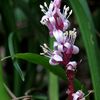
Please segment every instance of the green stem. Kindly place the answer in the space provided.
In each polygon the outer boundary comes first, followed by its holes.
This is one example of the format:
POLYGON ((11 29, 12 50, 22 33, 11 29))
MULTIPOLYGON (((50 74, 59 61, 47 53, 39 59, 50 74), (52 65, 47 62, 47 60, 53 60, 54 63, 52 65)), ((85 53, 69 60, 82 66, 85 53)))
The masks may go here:
POLYGON ((49 72, 49 100, 59 100, 59 92, 58 94, 59 89, 58 82, 58 77, 52 73, 49 72))
MULTIPOLYGON (((50 71, 49 74, 49 99, 52 100, 59 100, 59 90, 58 81, 58 77, 52 73, 50 71)), ((52 50, 54 40, 52 39, 50 39, 50 47, 52 50)))

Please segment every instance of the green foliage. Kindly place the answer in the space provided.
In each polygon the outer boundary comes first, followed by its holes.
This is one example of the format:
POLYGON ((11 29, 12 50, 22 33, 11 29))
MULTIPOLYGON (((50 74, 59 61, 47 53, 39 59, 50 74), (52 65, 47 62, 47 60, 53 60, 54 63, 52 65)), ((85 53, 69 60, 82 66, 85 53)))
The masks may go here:
POLYGON ((76 1, 70 0, 70 2, 75 13, 77 20, 79 24, 80 29, 82 33, 82 36, 83 40, 86 50, 89 63, 90 70, 93 84, 95 95, 95 100, 100 100, 99 91, 100 93, 100 85, 99 87, 100 78, 98 77, 100 74, 100 68, 99 66, 100 64, 98 60, 100 59, 99 47, 98 46, 96 38, 95 30, 92 20, 89 9, 88 8, 86 0, 80 0, 76 1))
POLYGON ((14 45, 13 47, 14 39, 13 41, 14 38, 13 37, 14 33, 12 33, 9 35, 8 42, 8 43, 10 54, 12 58, 14 67, 15 67, 22 79, 24 82, 24 78, 22 70, 21 70, 19 65, 16 59, 13 58, 15 57, 13 57, 15 53, 14 50, 14 45))
POLYGON ((2 62, 0 60, 0 92, 1 90, 0 95, 0 100, 10 100, 10 97, 9 97, 7 92, 4 86, 3 74, 2 67, 2 62))

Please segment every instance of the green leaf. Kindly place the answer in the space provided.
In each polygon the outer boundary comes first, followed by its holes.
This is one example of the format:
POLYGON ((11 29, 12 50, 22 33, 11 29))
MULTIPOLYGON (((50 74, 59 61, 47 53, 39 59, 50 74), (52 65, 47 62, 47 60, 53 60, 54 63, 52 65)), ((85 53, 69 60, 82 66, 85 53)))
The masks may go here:
POLYGON ((79 24, 80 29, 82 33, 82 36, 83 40, 86 50, 89 64, 91 76, 92 78, 93 86, 95 94, 95 100, 100 100, 100 95, 99 97, 100 89, 100 85, 99 87, 100 80, 99 75, 100 77, 100 66, 99 68, 100 62, 99 64, 100 55, 98 46, 96 38, 95 30, 92 20, 91 16, 86 0, 70 0, 70 2, 75 13, 77 20, 79 24))
MULTIPOLYGON (((59 77, 66 81, 67 81, 67 78, 64 70, 62 70, 64 69, 60 67, 62 66, 51 66, 49 63, 49 61, 46 57, 38 55, 39 54, 27 53, 17 53, 14 57, 18 59, 26 60, 26 61, 36 64, 40 64, 41 65, 46 69, 59 77)), ((80 83, 76 78, 75 80, 74 83, 75 81, 75 86, 77 90, 81 89, 81 87, 84 87, 83 90, 84 91, 86 92, 86 87, 80 83)))
POLYGON ((22 59, 35 64, 40 64, 41 65, 48 70, 52 72, 63 79, 66 80, 66 78, 64 70, 59 66, 52 66, 47 62, 49 62, 47 58, 46 57, 35 54, 31 53, 19 53, 14 56, 17 58, 22 59))
POLYGON ((13 57, 15 53, 14 52, 14 43, 13 45, 14 41, 13 42, 14 37, 13 39, 14 33, 11 33, 8 38, 8 45, 10 53, 11 57, 12 55, 13 64, 16 69, 21 77, 21 78, 24 82, 24 76, 22 70, 21 70, 19 65, 16 59, 13 58, 15 57, 13 57))

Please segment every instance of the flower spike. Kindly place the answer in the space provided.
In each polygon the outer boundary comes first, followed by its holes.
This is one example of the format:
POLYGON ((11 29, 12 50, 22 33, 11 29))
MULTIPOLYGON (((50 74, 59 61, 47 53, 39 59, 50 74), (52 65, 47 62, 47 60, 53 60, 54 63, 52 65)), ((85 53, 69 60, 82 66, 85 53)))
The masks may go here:
POLYGON ((74 30, 66 30, 69 28, 70 24, 69 20, 68 19, 71 15, 72 14, 72 10, 70 10, 70 8, 65 5, 64 4, 63 11, 62 13, 60 8, 61 2, 61 0, 53 0, 55 1, 51 1, 49 7, 44 1, 44 6, 40 5, 41 10, 44 14, 44 15, 41 20, 41 24, 46 25, 49 30, 49 32, 50 36, 55 38, 55 40, 53 44, 53 50, 50 49, 45 43, 42 45, 39 46, 43 49, 43 53, 39 53, 49 58, 49 63, 52 65, 56 65, 60 64, 64 66, 66 73, 66 74, 68 81, 68 100, 85 100, 84 93, 80 90, 75 93, 74 92, 74 78, 76 69, 78 65, 79 64, 75 61, 70 61, 72 57, 73 54, 78 54, 79 52, 79 48, 74 44, 77 36, 77 33, 75 28, 72 29, 74 30))

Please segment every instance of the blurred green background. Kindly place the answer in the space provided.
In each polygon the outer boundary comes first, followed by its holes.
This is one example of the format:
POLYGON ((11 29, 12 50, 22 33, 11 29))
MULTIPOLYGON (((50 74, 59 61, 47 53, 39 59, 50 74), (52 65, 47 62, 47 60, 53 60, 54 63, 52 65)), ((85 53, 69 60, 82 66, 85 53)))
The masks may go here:
MULTIPOLYGON (((2 59, 6 56, 12 56, 16 54, 17 53, 31 53, 38 54, 42 51, 40 47, 41 44, 46 43, 49 45, 50 41, 49 33, 48 28, 40 24, 41 16, 42 18, 43 14, 40 9, 39 5, 44 3, 45 1, 49 5, 50 0, 0 0, 0 58, 2 59)), ((42 61, 44 61, 44 63, 48 63, 43 60, 40 59, 34 55, 33 55, 34 60, 33 63, 29 63, 33 60, 29 57, 24 58, 18 57, 25 60, 23 60, 15 59, 14 57, 4 60, 1 62, 2 64, 0 68, 0 100, 9 100, 14 99, 10 93, 12 90, 12 92, 16 97, 28 98, 27 95, 31 95, 33 97, 32 98, 28 100, 66 100, 67 96, 66 94, 67 86, 67 82, 60 78, 50 74, 51 70, 52 69, 46 68, 49 70, 47 70, 42 66, 40 65, 42 61), (36 58, 40 63, 38 64, 34 59, 36 58), (8 90, 7 92, 7 87, 9 88, 8 90), (22 96, 26 96, 26 97, 22 97, 22 96)), ((69 19, 71 21, 71 25, 70 29, 71 29, 76 26, 78 33, 78 34, 76 42, 80 49, 80 53, 76 56, 72 58, 78 61, 82 58, 82 63, 78 66, 76 74, 76 78, 85 86, 87 90, 92 90, 94 86, 95 90, 97 90, 96 84, 99 84, 99 79, 100 71, 95 74, 99 77, 95 80, 95 76, 90 66, 95 65, 98 61, 93 65, 92 62, 93 60, 95 62, 94 58, 95 59, 94 55, 96 56, 96 59, 100 60, 99 57, 97 57, 100 46, 99 41, 100 43, 100 1, 94 0, 80 0, 76 1, 68 0, 62 0, 62 6, 66 4, 66 5, 72 7, 70 8, 74 9, 73 13, 69 19), (89 32, 95 32, 94 35, 96 41, 97 47, 95 48, 88 45, 87 46, 88 42, 93 41, 90 39, 86 39, 89 37, 85 35, 84 34, 88 33, 88 28, 84 28, 87 26, 91 27, 91 24, 85 21, 86 18, 83 16, 89 17, 91 22, 91 17, 93 21, 93 23, 94 31, 91 30, 91 28, 89 32), (83 26, 80 25, 82 25, 82 21, 84 22, 83 26), (84 8, 84 13, 82 9, 82 8, 84 8), (91 56, 88 55, 93 54, 95 54, 91 56), (91 78, 91 74, 92 76, 92 81, 91 78), (88 60, 89 58, 89 62, 88 64, 88 60), (79 11, 79 13, 76 12, 79 11), (91 13, 91 15, 88 14, 91 13), (96 52, 97 55, 95 55, 96 52), (89 46, 90 48, 87 47, 89 46), (91 51, 94 50, 93 52, 91 51)), ((55 69, 54 73, 57 73, 56 75, 60 76, 59 71, 57 72, 55 69)), ((89 97, 92 100, 94 96, 92 93, 89 97)), ((99 92, 95 100, 100 100, 98 96, 99 96, 99 92)), ((96 91, 96 95, 97 93, 99 91, 96 91)), ((25 99, 20 99, 23 100, 25 99)))

